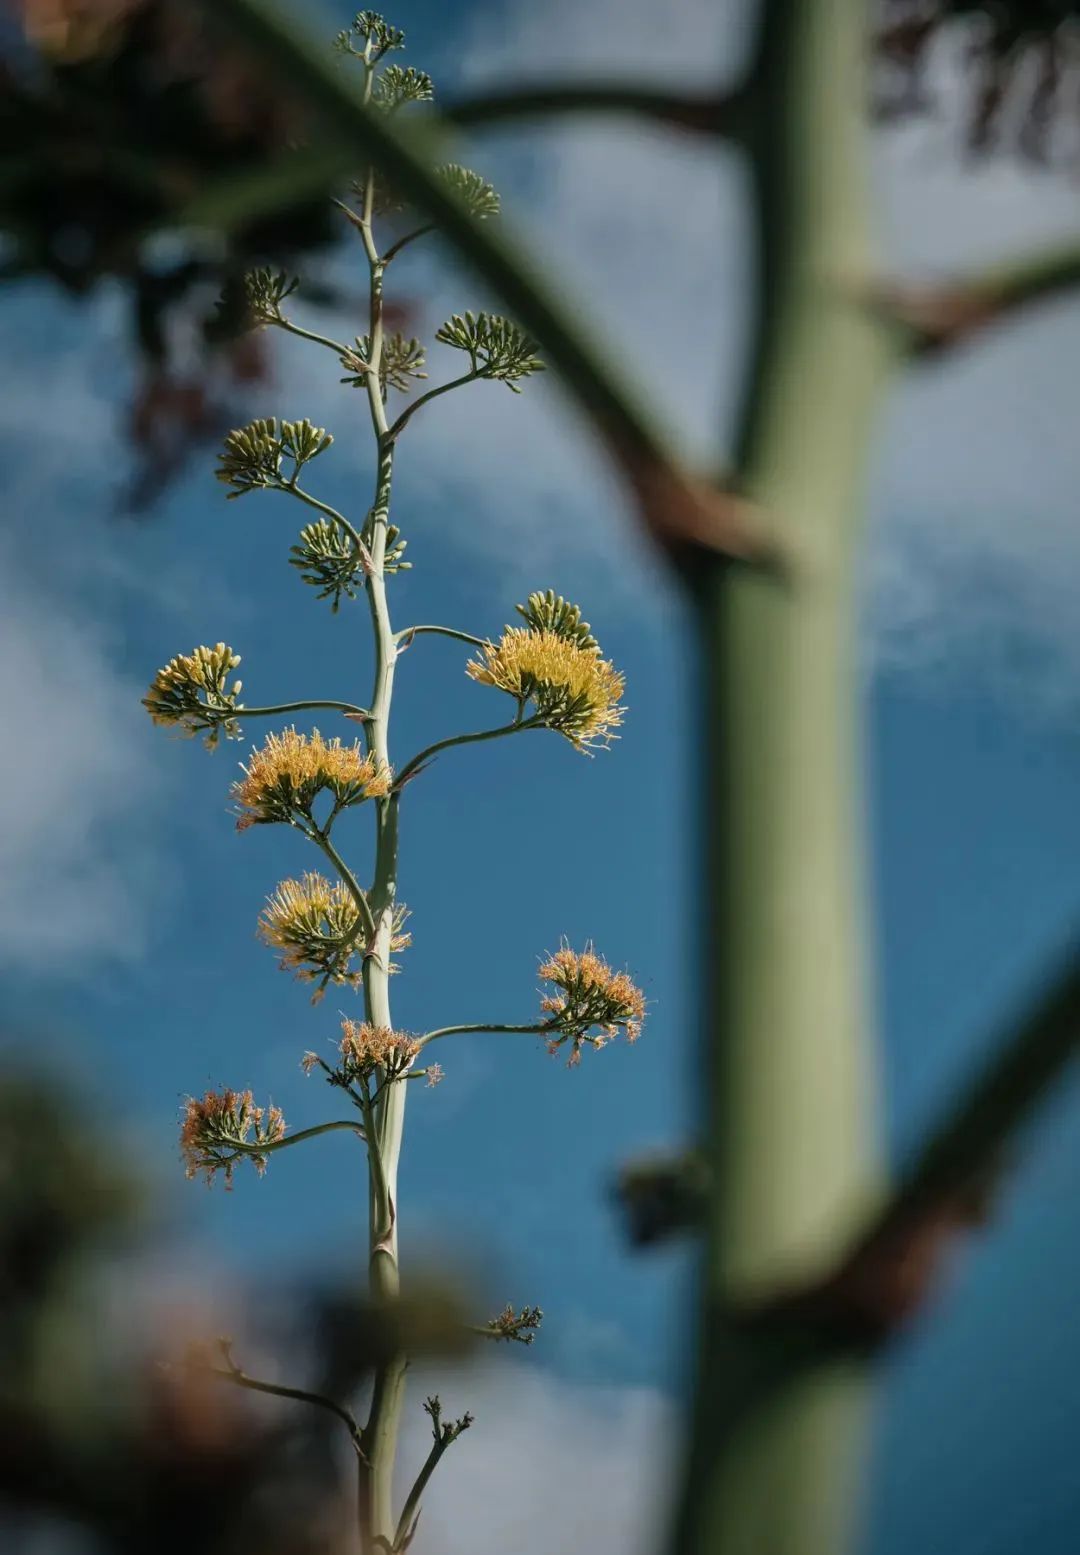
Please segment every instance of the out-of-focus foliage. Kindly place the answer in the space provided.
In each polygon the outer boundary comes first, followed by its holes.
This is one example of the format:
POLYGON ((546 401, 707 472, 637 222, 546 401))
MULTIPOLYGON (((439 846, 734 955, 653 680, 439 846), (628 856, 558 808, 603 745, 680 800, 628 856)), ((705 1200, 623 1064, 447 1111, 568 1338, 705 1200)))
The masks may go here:
MULTIPOLYGON (((0 1072, 0 1548, 7 1549, 12 1516, 23 1537, 43 1517, 85 1534, 100 1555, 233 1555, 256 1548, 264 1555, 338 1555, 352 1547, 353 1472, 341 1473, 347 1408, 313 1407, 306 1400, 268 1400, 241 1369, 244 1347, 219 1340, 206 1310, 185 1320, 180 1334, 174 1306, 167 1320, 129 1294, 140 1285, 117 1259, 137 1257, 145 1222, 135 1190, 136 1164, 55 1085, 0 1072), (125 1287, 122 1319, 111 1323, 107 1291, 125 1287)), ((324 1400, 342 1401, 404 1344, 415 1354, 461 1352, 469 1338, 459 1301, 431 1285, 393 1308, 378 1308, 337 1290, 302 1296, 288 1321, 303 1328, 309 1387, 324 1400)))
POLYGON ((321 298, 313 262, 338 236, 333 209, 325 198, 287 207, 212 237, 184 231, 184 211, 209 187, 259 169, 305 139, 305 113, 213 23, 208 9, 172 0, 8 0, 0 15, 0 230, 4 245, 0 276, 47 276, 73 295, 91 294, 102 282, 121 282, 129 299, 133 337, 144 368, 131 413, 131 435, 145 465, 129 494, 130 506, 144 506, 193 445, 217 436, 232 417, 227 401, 236 386, 264 377, 267 350, 260 334, 244 333, 250 317, 242 277, 257 264, 303 265, 312 301, 321 298))
MULTIPOLYGON (((929 112, 937 105, 931 73, 935 49, 953 44, 953 69, 959 68, 968 150, 979 155, 1005 149, 1039 162, 1077 155, 1080 124, 1080 53, 1077 44, 1080 4, 1077 0, 880 0, 874 43, 879 67, 876 107, 881 118, 894 118, 929 112)), ((948 72, 943 79, 950 91, 957 85, 956 75, 948 72)))

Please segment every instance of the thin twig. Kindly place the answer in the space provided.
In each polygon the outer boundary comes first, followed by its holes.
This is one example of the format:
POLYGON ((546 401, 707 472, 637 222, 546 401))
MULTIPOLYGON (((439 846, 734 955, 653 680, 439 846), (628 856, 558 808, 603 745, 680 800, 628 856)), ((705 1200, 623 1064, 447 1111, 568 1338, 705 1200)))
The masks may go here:
POLYGON ((421 751, 404 766, 395 778, 394 791, 399 793, 407 781, 423 766, 441 751, 454 747, 488 740, 543 726, 538 716, 492 729, 447 738, 437 742, 421 751))
POLYGON ((293 496, 340 526, 351 538, 357 555, 361 560, 370 562, 370 554, 359 533, 350 522, 338 511, 302 489, 293 481, 283 481, 280 486, 272 488, 293 496))
POLYGON ((477 369, 472 369, 467 373, 427 391, 407 407, 390 427, 386 435, 386 442, 394 443, 403 429, 423 405, 451 390, 477 380, 484 375, 477 369))
POLYGON ((268 319, 269 324, 297 337, 323 346, 331 350, 340 357, 352 353, 352 348, 343 345, 329 338, 303 328, 283 317, 268 319))
POLYGON ((301 700, 297 701, 262 707, 237 706, 229 715, 238 717, 273 716, 308 710, 324 710, 339 711, 358 721, 366 721, 370 715, 365 709, 347 702, 328 700, 301 700))
POLYGON ((421 1049, 434 1041, 450 1035, 481 1033, 544 1034, 556 1029, 551 1021, 537 1024, 520 1025, 479 1023, 448 1026, 430 1031, 419 1038, 419 1045, 421 1049))
POLYGON ((382 262, 385 268, 407 246, 419 238, 437 229, 433 223, 429 223, 405 235, 390 247, 383 255, 382 262))
POLYGON ((457 127, 475 128, 501 124, 523 118, 550 118, 569 114, 612 115, 623 114, 655 120, 666 126, 739 141, 745 135, 750 104, 746 92, 678 93, 655 90, 637 83, 604 80, 567 83, 541 83, 491 92, 447 105, 442 116, 457 127))
POLYGON ((426 633, 442 635, 462 641, 474 646, 483 648, 488 645, 484 639, 459 630, 439 625, 425 624, 410 627, 396 633, 394 641, 407 647, 415 636, 426 633))
POLYGON ((907 332, 913 353, 934 355, 965 343, 979 331, 1008 319, 1032 305, 1080 287, 1080 247, 1073 245, 1029 255, 1016 261, 935 286, 923 286, 888 283, 869 289, 870 304, 887 320, 907 332))
POLYGON ((376 934, 376 926, 366 894, 356 881, 355 877, 338 853, 325 830, 317 828, 310 835, 312 839, 334 866, 357 906, 361 921, 368 936, 369 944, 374 941, 376 934))
POLYGON ((348 1429, 354 1449, 361 1458, 365 1457, 362 1430, 352 1413, 346 1408, 327 1396, 310 1391, 267 1382, 250 1377, 239 1368, 231 1365, 220 1367, 207 1364, 198 1368, 244 1389, 308 1404, 334 1414, 348 1429))

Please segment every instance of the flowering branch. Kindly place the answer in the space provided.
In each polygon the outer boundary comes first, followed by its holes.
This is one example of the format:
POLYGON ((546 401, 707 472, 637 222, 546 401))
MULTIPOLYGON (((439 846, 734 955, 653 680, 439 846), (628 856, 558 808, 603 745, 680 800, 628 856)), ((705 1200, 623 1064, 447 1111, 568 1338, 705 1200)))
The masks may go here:
MULTIPOLYGON (((282 823, 298 829, 333 865, 333 882, 314 870, 280 882, 261 913, 256 933, 300 979, 316 983, 316 1002, 330 983, 363 988, 363 1019, 345 1020, 334 1063, 308 1052, 301 1064, 344 1092, 360 1118, 323 1124, 288 1137, 279 1108, 256 1106, 250 1092, 216 1091, 188 1103, 180 1137, 189 1172, 226 1173, 246 1157, 262 1172, 273 1151, 333 1129, 351 1128, 367 1145, 371 1293, 384 1304, 399 1297, 397 1183, 408 1081, 441 1079, 439 1064, 416 1065, 425 1044, 456 1031, 504 1031, 543 1035, 552 1051, 568 1041, 575 1062, 585 1041, 601 1047, 618 1030, 636 1036, 645 1002, 628 980, 591 956, 562 952, 541 970, 562 991, 543 1000, 540 1019, 528 1025, 438 1027, 421 1039, 392 1027, 389 987, 393 952, 410 942, 397 892, 400 793, 405 783, 442 750, 538 727, 553 729, 581 750, 609 744, 622 717, 623 676, 604 659, 579 609, 550 590, 517 607, 525 626, 506 631, 499 642, 427 622, 394 631, 387 582, 402 569, 406 542, 390 519, 396 440, 421 405, 467 382, 487 378, 518 393, 520 380, 544 369, 532 337, 513 319, 481 312, 454 315, 438 328, 436 340, 468 358, 463 376, 422 393, 393 423, 387 418, 387 398, 426 377, 423 342, 385 330, 383 290, 387 264, 440 217, 420 199, 423 224, 380 254, 374 217, 399 206, 398 165, 379 154, 378 135, 364 149, 362 175, 351 187, 359 208, 337 202, 361 240, 368 271, 367 325, 349 347, 290 323, 281 308, 300 282, 281 271, 256 270, 244 279, 251 318, 335 352, 351 387, 367 398, 374 448, 374 486, 360 527, 300 485, 303 468, 331 447, 333 436, 310 422, 263 417, 227 434, 216 473, 234 499, 259 488, 285 492, 316 512, 290 550, 290 563, 333 611, 364 593, 371 618, 374 674, 367 704, 305 700, 248 709, 239 704, 238 656, 224 643, 178 657, 159 672, 145 702, 155 721, 216 738, 239 735, 238 716, 278 715, 326 708, 362 724, 362 737, 348 744, 291 726, 271 733, 245 764, 232 792, 240 829, 282 823), (390 758, 390 718, 396 662, 418 635, 448 636, 476 651, 465 673, 512 698, 510 724, 445 738, 420 751, 395 776, 390 758), (374 820, 372 882, 364 889, 330 837, 339 813, 366 802, 374 820)), ((394 1492, 394 1464, 409 1362, 403 1340, 375 1366, 358 1485, 358 1524, 363 1555, 403 1551, 415 1531, 420 1497, 437 1461, 472 1418, 442 1424, 438 1398, 428 1399, 434 1446, 398 1517, 394 1492)), ((359 91, 345 93, 361 119, 383 127, 406 104, 431 98, 431 79, 413 68, 375 67, 388 50, 402 46, 401 32, 365 9, 337 43, 363 69, 359 91)), ((498 213, 500 197, 480 174, 448 162, 429 174, 449 209, 473 223, 498 213)), ((480 1331, 490 1338, 530 1343, 540 1316, 538 1308, 507 1309, 480 1331)), ((246 14, 265 38, 280 33, 260 6, 223 0, 225 17, 246 14)), ((307 1394, 245 1379, 226 1354, 226 1374, 239 1384, 303 1400, 307 1394)), ((335 76, 323 104, 341 96, 335 76)))
POLYGON ((483 1325, 470 1325, 470 1332, 496 1342, 517 1342, 529 1347, 532 1343, 543 1319, 543 1311, 538 1307, 526 1307, 517 1312, 509 1303, 504 1310, 483 1325))
MULTIPOLYGON (((583 320, 568 313, 561 293, 545 281, 523 245, 489 233, 437 171, 433 153, 438 142, 438 121, 410 127, 372 106, 369 80, 360 92, 331 67, 300 31, 260 0, 214 0, 215 15, 242 34, 267 63, 322 118, 328 147, 339 144, 378 164, 399 191, 427 215, 544 348, 546 356, 626 478, 651 536, 665 548, 702 547, 775 573, 780 555, 778 539, 750 507, 680 467, 655 405, 642 406, 634 389, 619 375, 583 320)), ((371 201, 361 219, 353 219, 370 233, 371 201)), ((365 238, 370 261, 380 263, 377 253, 365 238)))

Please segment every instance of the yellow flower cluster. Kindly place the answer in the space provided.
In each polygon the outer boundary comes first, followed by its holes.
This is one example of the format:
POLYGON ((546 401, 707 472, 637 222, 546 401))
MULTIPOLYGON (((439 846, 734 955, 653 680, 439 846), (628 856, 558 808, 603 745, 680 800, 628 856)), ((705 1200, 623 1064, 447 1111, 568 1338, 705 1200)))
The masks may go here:
POLYGON ((219 1091, 208 1091, 201 1099, 189 1097, 186 1102, 181 1126, 180 1143, 188 1179, 204 1172, 208 1185, 218 1169, 225 1171, 226 1187, 230 1187, 236 1162, 246 1156, 252 1160, 260 1175, 266 1170, 267 1158, 257 1147, 276 1143, 284 1137, 286 1127, 282 1112, 278 1107, 255 1107, 251 1090, 237 1092, 227 1088, 219 1091))
POLYGON ((478 682, 503 690, 523 704, 532 700, 539 721, 567 737, 580 750, 610 744, 626 710, 618 703, 626 684, 623 676, 593 647, 586 647, 557 631, 508 627, 497 644, 486 642, 481 651, 482 657, 467 664, 467 673, 478 682))
POLYGON ((222 731, 229 738, 239 738, 240 730, 235 718, 236 700, 242 688, 241 680, 236 680, 230 690, 227 685, 228 676, 242 661, 224 642, 213 647, 197 646, 190 655, 178 655, 158 671, 143 702, 156 726, 178 726, 188 737, 206 729, 208 749, 215 747, 222 731))
MULTIPOLYGON (((283 951, 279 966, 292 971, 303 981, 320 981, 314 1001, 321 998, 328 982, 357 986, 363 973, 349 968, 354 954, 362 956, 369 946, 357 933, 359 913, 350 891, 342 882, 332 883, 317 872, 306 872, 299 880, 289 879, 281 882, 260 915, 257 932, 265 944, 283 951)), ((411 942, 411 935, 404 931, 405 908, 395 909, 390 951, 406 948, 411 942)), ((398 970, 392 963, 389 971, 398 970)))
POLYGON ((646 1007, 645 997, 625 972, 616 972, 588 946, 580 953, 574 951, 564 942, 563 946, 541 966, 539 975, 559 991, 541 998, 541 1009, 551 1020, 558 1034, 549 1039, 549 1051, 554 1052, 568 1040, 572 1043, 571 1065, 580 1062, 582 1044, 586 1042, 598 1048, 605 1046, 621 1029, 631 1043, 640 1035, 646 1007))
POLYGON ((290 727, 279 734, 270 734, 261 750, 254 750, 248 765, 242 767, 244 777, 233 785, 232 794, 240 809, 239 831, 258 823, 293 822, 297 816, 310 819, 311 804, 322 790, 331 791, 338 809, 389 793, 393 774, 373 756, 364 753, 358 740, 345 747, 337 737, 325 741, 317 729, 309 737, 290 727))

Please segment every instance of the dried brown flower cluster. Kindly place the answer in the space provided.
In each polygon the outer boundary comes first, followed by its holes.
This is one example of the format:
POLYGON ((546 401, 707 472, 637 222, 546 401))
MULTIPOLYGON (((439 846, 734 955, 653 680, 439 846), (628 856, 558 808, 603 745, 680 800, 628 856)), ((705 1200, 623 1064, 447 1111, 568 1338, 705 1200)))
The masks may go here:
POLYGON ((573 1044, 569 1064, 579 1064, 583 1043, 602 1048, 622 1030, 628 1041, 634 1042, 640 1034, 646 1007, 645 997, 625 972, 616 972, 588 946, 579 954, 565 944, 540 967, 540 977, 556 986, 558 991, 541 998, 541 1010, 552 1019, 558 1034, 549 1039, 548 1048, 552 1053, 568 1041, 573 1044))
MULTIPOLYGON (((385 1080, 397 1079, 408 1070, 420 1050, 420 1041, 406 1033, 366 1022, 356 1022, 346 1018, 342 1023, 342 1034, 338 1047, 338 1065, 330 1071, 331 1082, 347 1088, 359 1081, 364 1089, 379 1070, 385 1080)), ((302 1067, 308 1072, 322 1065, 317 1053, 309 1052, 302 1058, 302 1067)))
POLYGON ((538 1307, 527 1307, 516 1312, 513 1306, 508 1304, 505 1309, 487 1322, 486 1331, 490 1337, 498 1341, 508 1341, 517 1342, 528 1346, 532 1344, 543 1319, 543 1311, 538 1307))
POLYGON ((245 1157, 250 1158, 261 1176, 267 1165, 267 1156, 257 1147, 273 1145, 284 1137, 286 1126, 281 1110, 273 1106, 266 1108, 255 1106, 251 1090, 237 1092, 226 1088, 219 1091, 208 1091, 201 1099, 190 1097, 186 1100, 179 1143, 189 1179, 203 1172, 209 1185, 217 1171, 224 1170, 226 1187, 230 1187, 236 1162, 245 1157))
POLYGON ((227 680, 241 661, 241 657, 223 642, 212 647, 199 645, 188 655, 178 655, 158 670, 143 702, 156 726, 178 727, 187 736, 206 730, 206 746, 213 749, 223 732, 227 738, 239 738, 240 730, 234 715, 243 682, 235 680, 230 689, 227 680))
POLYGON ((342 1037, 338 1048, 343 1069, 371 1074, 377 1067, 395 1073, 403 1072, 412 1062, 419 1050, 419 1042, 407 1033, 364 1022, 355 1022, 347 1019, 342 1022, 342 1037))
MULTIPOLYGON (((293 971, 299 980, 320 983, 313 1000, 321 999, 329 982, 357 987, 362 979, 362 968, 352 966, 354 957, 362 958, 370 947, 358 931, 360 913, 349 889, 340 881, 332 883, 314 870, 297 879, 282 880, 260 915, 256 932, 264 943, 282 951, 279 963, 282 969, 293 971)), ((404 930, 407 909, 399 905, 395 910, 390 945, 392 953, 408 947, 412 935, 404 930)), ((387 970, 394 973, 399 968, 392 962, 387 970)))
POLYGON ((309 737, 289 728, 279 734, 270 734, 261 750, 254 750, 242 779, 233 785, 232 794, 241 812, 237 825, 239 831, 256 824, 310 820, 312 803, 323 790, 332 792, 337 810, 390 792, 392 772, 363 751, 359 741, 345 747, 337 737, 325 741, 317 729, 309 737))
POLYGON ((499 643, 485 643, 481 658, 468 663, 467 672, 475 681, 496 687, 515 697, 522 704, 532 701, 539 721, 564 735, 579 749, 609 746, 626 710, 618 704, 625 687, 624 677, 593 647, 586 647, 557 631, 507 627, 499 643))

